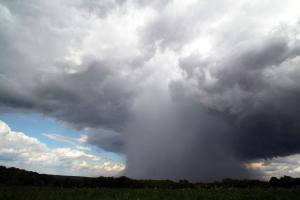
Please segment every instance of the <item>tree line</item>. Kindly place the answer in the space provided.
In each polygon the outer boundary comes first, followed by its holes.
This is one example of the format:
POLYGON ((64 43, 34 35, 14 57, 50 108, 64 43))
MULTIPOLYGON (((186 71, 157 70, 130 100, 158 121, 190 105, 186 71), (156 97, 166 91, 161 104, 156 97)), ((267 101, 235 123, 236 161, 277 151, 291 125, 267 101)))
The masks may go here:
POLYGON ((65 176, 41 174, 12 167, 8 168, 0 165, 0 186, 28 186, 51 187, 81 188, 166 188, 170 189, 185 188, 197 188, 201 187, 208 188, 216 187, 229 188, 240 188, 263 187, 285 187, 287 188, 300 186, 300 178, 294 178, 286 176, 280 178, 272 177, 270 181, 250 180, 246 180, 224 179, 220 182, 208 183, 191 183, 186 180, 175 181, 167 180, 142 180, 132 179, 124 176, 118 177, 98 177, 94 178, 71 176, 65 176))

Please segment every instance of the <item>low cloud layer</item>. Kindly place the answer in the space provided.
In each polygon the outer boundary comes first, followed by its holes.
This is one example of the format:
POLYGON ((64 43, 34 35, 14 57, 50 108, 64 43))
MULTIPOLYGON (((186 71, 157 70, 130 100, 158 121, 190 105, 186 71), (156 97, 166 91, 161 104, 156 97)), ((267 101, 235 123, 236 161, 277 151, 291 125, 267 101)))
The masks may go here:
POLYGON ((282 157, 278 157, 271 159, 261 159, 251 163, 246 164, 246 167, 251 170, 260 171, 263 175, 262 177, 267 180, 271 179, 269 178, 275 175, 279 177, 287 176, 298 177, 300 172, 300 161, 299 154, 295 154, 293 155, 282 157))
POLYGON ((86 142, 102 149, 127 155, 127 175, 139 178, 165 178, 210 181, 226 177, 243 178, 264 177, 264 172, 255 172, 247 167, 247 163, 279 156, 288 156, 300 152, 299 122, 299 89, 300 72, 299 67, 300 43, 299 14, 300 4, 292 0, 283 2, 278 0, 249 1, 245 0, 237 2, 232 0, 218 1, 153 1, 151 2, 130 0, 102 1, 91 0, 87 1, 43 1, 31 0, 26 2, 14 1, 0 1, 0 107, 0 112, 29 112, 40 113, 53 118, 75 129, 83 130, 86 134, 86 142))
POLYGON ((13 132, 6 123, 0 121, 0 164, 22 168, 47 173, 78 176, 78 175, 85 176, 98 176, 102 175, 106 176, 119 175, 123 173, 125 169, 124 164, 113 164, 108 159, 93 155, 80 150, 65 148, 56 148, 52 149, 35 138, 27 136, 27 135, 21 132, 13 132))

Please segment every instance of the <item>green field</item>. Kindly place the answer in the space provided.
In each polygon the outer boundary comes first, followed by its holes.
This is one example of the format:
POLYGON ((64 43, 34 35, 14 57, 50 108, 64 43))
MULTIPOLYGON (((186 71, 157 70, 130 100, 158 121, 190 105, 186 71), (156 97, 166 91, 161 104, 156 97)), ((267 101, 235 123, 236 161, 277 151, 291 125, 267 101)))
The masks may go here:
POLYGON ((300 189, 280 189, 276 188, 264 189, 260 188, 254 189, 185 189, 76 189, 37 187, 0 187, 0 200, 73 200, 126 200, 151 200, 160 200, 164 199, 181 200, 202 200, 200 199, 214 200, 218 199, 223 200, 236 200, 240 199, 253 200, 285 200, 300 199, 300 189))

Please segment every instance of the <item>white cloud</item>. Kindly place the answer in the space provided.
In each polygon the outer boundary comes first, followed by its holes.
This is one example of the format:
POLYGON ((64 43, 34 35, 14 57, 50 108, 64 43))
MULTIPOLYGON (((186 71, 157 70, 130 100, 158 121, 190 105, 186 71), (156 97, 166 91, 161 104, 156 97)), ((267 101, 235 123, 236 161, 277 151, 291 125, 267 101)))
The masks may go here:
POLYGON ((247 163, 246 167, 252 170, 256 170, 262 173, 263 173, 263 177, 267 180, 271 177, 274 176, 281 177, 286 175, 289 176, 296 177, 300 177, 300 154, 297 154, 293 155, 280 157, 276 157, 271 159, 262 159, 247 163))
POLYGON ((82 150, 90 150, 90 148, 83 145, 86 143, 87 137, 86 135, 81 135, 80 138, 76 138, 64 136, 59 134, 52 134, 44 133, 43 135, 52 140, 60 142, 67 143, 74 145, 77 149, 82 150))
MULTIPOLYGON (((107 159, 93 154, 86 153, 82 151, 69 148, 58 148, 50 149, 47 145, 42 143, 35 138, 27 136, 25 133, 12 131, 6 123, 0 121, 0 164, 3 165, 12 166, 29 169, 30 170, 37 170, 44 173, 53 173, 70 175, 93 176, 107 175, 109 176, 121 174, 125 169, 125 165, 121 163, 119 164, 114 164, 107 159)), ((62 136, 58 140, 68 140, 62 136)), ((49 135, 57 138, 56 135, 49 135)))

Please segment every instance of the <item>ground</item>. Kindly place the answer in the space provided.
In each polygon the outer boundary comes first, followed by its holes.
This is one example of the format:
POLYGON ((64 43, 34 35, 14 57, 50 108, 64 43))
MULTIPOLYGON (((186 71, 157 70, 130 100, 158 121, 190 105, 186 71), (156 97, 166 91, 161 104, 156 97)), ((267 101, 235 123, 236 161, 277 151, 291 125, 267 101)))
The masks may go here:
POLYGON ((177 200, 219 200, 241 200, 239 199, 248 200, 285 200, 300 199, 300 189, 265 188, 239 189, 224 189, 220 188, 212 189, 206 189, 202 188, 194 189, 90 189, 84 188, 72 189, 60 188, 38 187, 0 187, 0 199, 3 200, 76 200, 148 200, 161 200, 166 199, 177 200))

